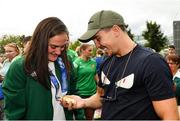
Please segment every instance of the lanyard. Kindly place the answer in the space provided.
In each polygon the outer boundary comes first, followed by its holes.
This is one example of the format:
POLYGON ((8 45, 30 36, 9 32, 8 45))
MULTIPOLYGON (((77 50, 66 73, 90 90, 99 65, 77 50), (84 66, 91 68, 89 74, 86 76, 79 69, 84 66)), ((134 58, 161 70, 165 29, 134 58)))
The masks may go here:
POLYGON ((59 86, 59 84, 56 78, 52 72, 51 70, 50 73, 50 79, 54 86, 56 91, 55 94, 55 99, 58 100, 59 100, 60 96, 58 96, 59 86))
POLYGON ((63 95, 66 95, 68 90, 67 76, 67 72, 64 64, 62 60, 63 59, 59 57, 57 60, 59 65, 60 65, 61 77, 61 90, 63 95))
MULTIPOLYGON (((66 95, 68 90, 67 77, 67 72, 64 64, 61 58, 59 57, 57 60, 58 63, 60 67, 61 77, 60 83, 61 85, 62 96, 66 95)), ((53 73, 52 72, 51 70, 50 72, 50 79, 54 86, 56 91, 55 96, 55 97, 57 101, 60 97, 59 95, 58 97, 58 93, 60 86, 57 79, 53 73)))

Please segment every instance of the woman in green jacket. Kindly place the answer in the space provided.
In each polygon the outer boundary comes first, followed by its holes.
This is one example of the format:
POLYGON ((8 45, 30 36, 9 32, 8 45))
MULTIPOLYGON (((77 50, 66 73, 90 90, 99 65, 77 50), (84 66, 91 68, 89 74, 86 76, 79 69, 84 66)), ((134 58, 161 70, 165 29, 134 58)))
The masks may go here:
POLYGON ((29 51, 25 55, 18 59, 13 62, 8 71, 3 84, 3 89, 5 105, 5 118, 9 120, 10 119, 17 120, 21 119, 26 120, 61 120, 72 119, 72 115, 65 115, 70 113, 65 110, 60 103, 60 98, 68 93, 74 92, 71 87, 72 85, 70 80, 71 80, 73 76, 71 76, 72 72, 71 65, 67 58, 66 51, 66 46, 69 40, 69 34, 65 24, 59 19, 55 17, 50 17, 41 21, 37 26, 33 34, 32 39, 31 45, 29 47, 29 51))

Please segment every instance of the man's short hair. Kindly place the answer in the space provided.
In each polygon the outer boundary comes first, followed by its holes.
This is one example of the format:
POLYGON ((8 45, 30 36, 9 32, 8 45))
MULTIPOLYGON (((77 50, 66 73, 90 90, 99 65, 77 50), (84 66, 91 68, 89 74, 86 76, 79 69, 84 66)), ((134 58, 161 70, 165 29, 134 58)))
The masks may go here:
POLYGON ((175 46, 173 45, 169 45, 168 48, 172 48, 175 49, 175 46))

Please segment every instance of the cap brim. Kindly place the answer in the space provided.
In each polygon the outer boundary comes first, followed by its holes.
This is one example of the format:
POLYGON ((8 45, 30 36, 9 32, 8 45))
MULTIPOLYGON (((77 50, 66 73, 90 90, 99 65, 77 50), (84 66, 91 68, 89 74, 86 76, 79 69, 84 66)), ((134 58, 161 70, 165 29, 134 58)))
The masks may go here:
POLYGON ((92 38, 100 29, 92 29, 94 30, 89 30, 81 36, 78 40, 82 42, 89 42, 92 38))

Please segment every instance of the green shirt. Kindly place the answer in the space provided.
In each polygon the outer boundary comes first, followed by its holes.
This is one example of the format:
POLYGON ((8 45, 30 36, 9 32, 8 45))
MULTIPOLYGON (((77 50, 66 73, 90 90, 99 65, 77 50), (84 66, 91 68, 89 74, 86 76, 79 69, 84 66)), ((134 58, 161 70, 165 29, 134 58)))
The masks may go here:
POLYGON ((96 72, 96 64, 95 60, 91 59, 87 61, 85 61, 82 59, 78 57, 79 58, 75 59, 74 63, 73 63, 77 73, 76 86, 77 90, 78 90, 77 94, 81 96, 90 96, 96 93, 96 82, 95 78, 96 72))
POLYGON ((78 56, 77 54, 74 50, 68 49, 67 52, 67 54, 69 61, 73 62, 78 56))
POLYGON ((179 106, 180 104, 180 78, 176 77, 175 76, 174 80, 173 80, 176 86, 176 90, 175 93, 177 98, 177 102, 179 106))

